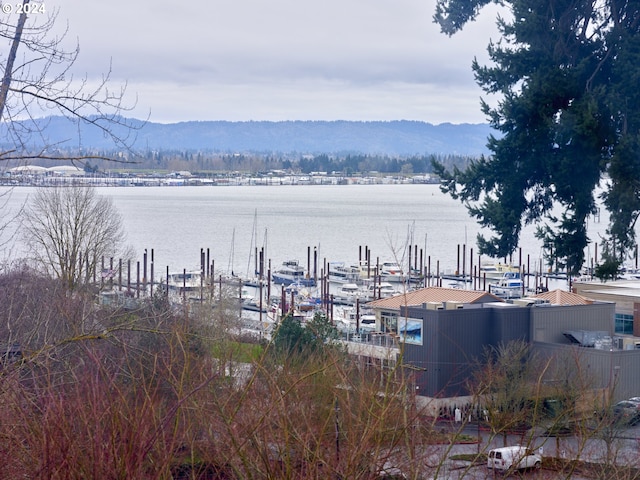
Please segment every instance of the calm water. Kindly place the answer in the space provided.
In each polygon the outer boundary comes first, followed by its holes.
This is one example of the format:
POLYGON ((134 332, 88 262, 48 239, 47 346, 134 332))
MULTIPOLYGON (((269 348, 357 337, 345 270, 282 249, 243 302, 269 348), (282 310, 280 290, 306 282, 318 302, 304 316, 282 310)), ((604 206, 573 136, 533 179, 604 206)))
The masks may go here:
MULTIPOLYGON (((245 276, 254 270, 254 247, 265 248, 274 268, 287 259, 297 259, 306 266, 308 248, 317 251, 318 260, 354 262, 358 260, 359 248, 369 247, 373 259, 407 261, 407 244, 415 245, 422 250, 425 264, 429 255, 433 271, 438 260, 442 271, 456 269, 458 245, 474 248, 474 257, 477 262, 476 236, 480 229, 460 203, 441 193, 437 185, 374 185, 326 186, 152 187, 112 187, 99 189, 99 193, 111 197, 123 218, 128 242, 142 261, 144 250, 153 251, 157 271, 198 268, 200 264, 200 249, 209 249, 217 273, 234 273, 245 276)), ((527 228, 521 240, 523 263, 529 256, 533 268, 541 255, 540 245, 533 235, 533 228, 527 228)), ((34 190, 29 187, 18 187, 14 191, 3 212, 15 212, 34 190)), ((15 243, 11 249, 5 248, 5 256, 25 256, 17 231, 13 236, 15 243)), ((593 223, 590 227, 593 239, 606 228, 606 219, 603 215, 600 223, 593 223)))

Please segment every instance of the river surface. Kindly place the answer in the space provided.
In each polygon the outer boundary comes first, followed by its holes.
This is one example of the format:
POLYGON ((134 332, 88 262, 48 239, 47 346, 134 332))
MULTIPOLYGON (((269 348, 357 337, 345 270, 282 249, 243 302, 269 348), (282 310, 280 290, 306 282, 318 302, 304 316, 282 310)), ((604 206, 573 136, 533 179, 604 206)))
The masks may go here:
MULTIPOLYGON (((481 230, 461 203, 442 193, 437 185, 412 184, 408 185, 227 186, 161 187, 98 187, 99 194, 110 197, 123 218, 126 240, 141 261, 145 250, 153 251, 156 268, 178 271, 200 267, 200 250, 208 251, 217 273, 252 276, 255 264, 255 251, 263 248, 273 268, 292 258, 306 266, 308 252, 317 257, 320 266, 323 261, 355 263, 365 248, 369 249, 372 261, 396 260, 405 265, 408 260, 408 244, 422 252, 424 264, 429 261, 433 272, 438 264, 441 272, 456 270, 461 255, 465 251, 468 265, 471 248, 477 265, 476 236, 481 230)), ((521 238, 521 250, 514 254, 513 262, 531 263, 531 270, 538 265, 542 254, 540 242, 533 235, 534 227, 526 227, 521 238)), ((5 240, 12 239, 4 248, 4 258, 14 259, 28 255, 21 241, 19 227, 14 223, 4 234, 5 240)), ((16 213, 34 191, 34 187, 16 187, 1 210, 7 215, 16 213)), ((607 228, 605 215, 588 226, 593 240, 607 228)))

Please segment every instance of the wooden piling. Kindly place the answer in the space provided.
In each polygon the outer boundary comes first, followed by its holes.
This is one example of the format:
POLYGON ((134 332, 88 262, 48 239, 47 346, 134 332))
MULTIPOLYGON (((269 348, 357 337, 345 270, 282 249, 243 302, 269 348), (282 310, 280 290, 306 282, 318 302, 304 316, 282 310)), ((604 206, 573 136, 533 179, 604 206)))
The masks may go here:
POLYGON ((466 244, 463 244, 462 249, 462 276, 463 282, 466 278, 466 244))
POLYGON ((147 272, 147 263, 148 259, 147 256, 147 249, 144 250, 143 259, 143 280, 142 278, 143 287, 146 292, 147 272))
MULTIPOLYGON (((318 278, 317 273, 318 266, 317 264, 318 260, 317 256, 318 256, 317 248, 315 246, 314 249, 314 254, 313 263, 314 269, 313 267, 314 277, 314 281, 317 285, 318 278)), ((328 270, 325 270, 325 273, 326 271, 328 276, 328 270)))

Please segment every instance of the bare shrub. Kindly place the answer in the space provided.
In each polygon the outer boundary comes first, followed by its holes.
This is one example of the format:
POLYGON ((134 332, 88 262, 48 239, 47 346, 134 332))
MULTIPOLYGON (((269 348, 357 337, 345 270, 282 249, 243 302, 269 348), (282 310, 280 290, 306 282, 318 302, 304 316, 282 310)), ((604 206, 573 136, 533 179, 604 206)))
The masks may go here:
MULTIPOLYGON (((0 376, 0 460, 13 478, 170 478, 374 478, 389 463, 406 466, 411 473, 420 471, 414 453, 418 430, 409 384, 399 370, 352 360, 334 340, 291 355, 272 355, 273 344, 262 345, 260 357, 244 363, 235 359, 233 326, 223 335, 215 331, 215 314, 207 315, 204 308, 193 316, 162 302, 151 301, 132 311, 99 307, 86 292, 69 293, 59 282, 25 271, 12 272, 12 282, 0 276, 0 293, 14 308, 1 311, 4 324, 12 325, 10 312, 18 312, 31 323, 13 337, 29 346, 24 361, 5 365, 0 376), (47 284, 53 302, 39 302, 34 288, 40 289, 47 284), (52 327, 54 319, 61 330, 54 335, 52 327), (45 336, 39 332, 43 327, 52 330, 45 336)), ((224 314, 222 324, 231 319, 224 314)))

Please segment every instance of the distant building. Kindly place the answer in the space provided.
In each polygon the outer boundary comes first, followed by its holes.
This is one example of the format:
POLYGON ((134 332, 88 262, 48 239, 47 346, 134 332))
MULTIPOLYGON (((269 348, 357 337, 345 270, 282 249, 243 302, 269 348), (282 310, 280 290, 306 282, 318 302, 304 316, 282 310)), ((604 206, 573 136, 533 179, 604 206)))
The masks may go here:
POLYGON ((31 165, 22 165, 24 166, 19 166, 11 168, 8 171, 10 175, 18 176, 23 175, 46 175, 49 171, 47 168, 39 166, 31 165))
POLYGON ((83 169, 73 165, 60 165, 47 168, 35 165, 24 165, 11 168, 8 171, 11 176, 43 176, 41 177, 50 176, 64 177, 75 176, 84 176, 85 174, 83 169))
POLYGON ((54 176, 63 176, 68 177, 73 176, 73 177, 86 175, 83 169, 73 165, 60 165, 58 166, 50 167, 47 169, 50 174, 54 176))
POLYGON ((572 289, 575 293, 601 301, 605 301, 615 303, 615 334, 622 334, 632 335, 640 337, 640 281, 636 280, 616 280, 618 281, 600 282, 595 281, 583 282, 576 281, 572 285, 572 289))

